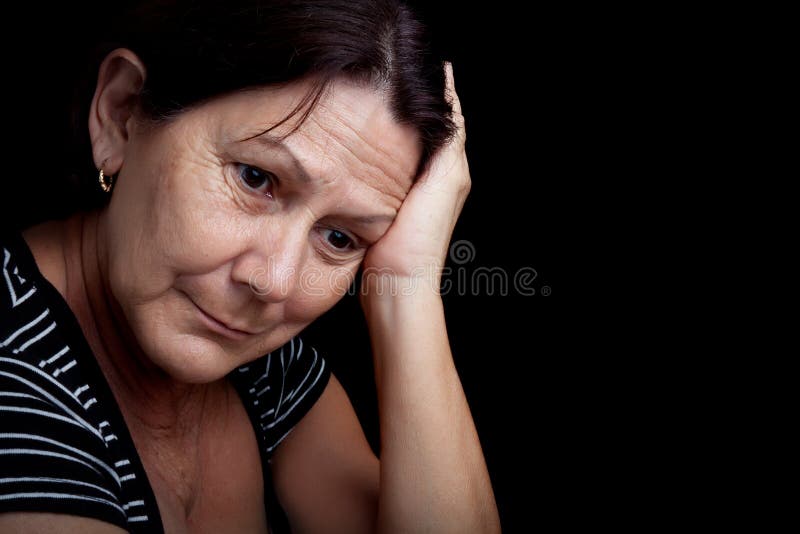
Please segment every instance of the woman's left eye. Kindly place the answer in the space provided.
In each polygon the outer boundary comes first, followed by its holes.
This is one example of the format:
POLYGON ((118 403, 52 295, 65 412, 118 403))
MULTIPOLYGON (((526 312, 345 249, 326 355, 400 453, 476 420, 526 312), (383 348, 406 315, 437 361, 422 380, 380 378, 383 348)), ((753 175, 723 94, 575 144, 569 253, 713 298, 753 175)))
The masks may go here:
POLYGON ((239 163, 237 166, 237 175, 240 180, 247 188, 265 195, 271 199, 273 196, 273 188, 278 178, 272 173, 250 165, 239 163))
POLYGON ((333 229, 326 228, 322 230, 323 237, 325 241, 338 251, 346 251, 350 249, 354 249, 356 244, 348 235, 340 231, 333 229))

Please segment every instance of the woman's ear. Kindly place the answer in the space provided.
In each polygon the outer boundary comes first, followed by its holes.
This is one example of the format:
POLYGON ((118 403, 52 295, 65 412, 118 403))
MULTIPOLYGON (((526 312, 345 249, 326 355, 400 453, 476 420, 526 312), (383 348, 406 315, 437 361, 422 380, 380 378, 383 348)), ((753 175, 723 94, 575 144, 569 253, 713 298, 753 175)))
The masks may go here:
POLYGON ((102 62, 99 69, 96 88, 89 111, 89 131, 95 165, 98 169, 102 167, 106 175, 116 174, 122 166, 125 156, 125 151, 131 128, 134 124, 136 107, 146 76, 145 66, 138 56, 129 49, 119 48, 109 53, 102 62))

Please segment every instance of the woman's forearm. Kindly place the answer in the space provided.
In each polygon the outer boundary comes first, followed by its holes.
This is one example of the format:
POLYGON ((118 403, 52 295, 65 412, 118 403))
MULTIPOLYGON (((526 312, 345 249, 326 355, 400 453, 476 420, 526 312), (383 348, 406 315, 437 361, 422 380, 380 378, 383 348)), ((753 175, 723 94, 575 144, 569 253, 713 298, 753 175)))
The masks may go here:
POLYGON ((362 298, 373 347, 379 403, 381 439, 381 471, 378 522, 379 532, 392 533, 402 532, 469 533, 500 532, 499 521, 493 493, 474 423, 454 364, 447 337, 441 297, 423 283, 411 291, 389 291, 366 293, 362 298))

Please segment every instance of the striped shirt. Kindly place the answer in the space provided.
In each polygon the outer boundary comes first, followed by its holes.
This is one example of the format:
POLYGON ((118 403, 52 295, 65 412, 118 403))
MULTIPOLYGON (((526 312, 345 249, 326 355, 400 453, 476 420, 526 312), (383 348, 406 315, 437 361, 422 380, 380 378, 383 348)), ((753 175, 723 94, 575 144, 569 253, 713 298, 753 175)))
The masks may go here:
MULTIPOLYGON (((74 314, 58 291, 43 277, 26 242, 18 231, 0 234, 0 260, 3 269, 0 284, 0 512, 23 511, 62 513, 100 519, 132 532, 163 532, 155 497, 119 408, 74 314)), ((272 532, 287 529, 286 519, 276 499, 267 467, 274 450, 318 399, 329 380, 330 372, 323 357, 296 337, 278 349, 228 374, 245 407, 260 446, 267 514, 272 532)))

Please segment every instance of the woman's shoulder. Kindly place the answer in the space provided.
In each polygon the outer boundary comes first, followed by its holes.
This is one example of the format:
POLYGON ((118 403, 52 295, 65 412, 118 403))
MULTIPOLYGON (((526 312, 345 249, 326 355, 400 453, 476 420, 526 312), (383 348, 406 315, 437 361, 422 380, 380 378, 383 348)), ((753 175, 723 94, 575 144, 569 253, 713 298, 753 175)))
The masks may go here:
POLYGON ((47 221, 22 230, 3 228, 0 234, 0 247, 2 247, 2 265, 7 291, 13 281, 12 272, 8 274, 9 267, 18 276, 33 278, 42 276, 46 279, 63 294, 66 283, 63 245, 64 221, 47 221))
MULTIPOLYGON (((3 422, 0 443, 6 452, 0 456, 0 513, 22 514, 16 519, 27 520, 25 513, 31 511, 89 517, 124 528, 128 527, 129 518, 125 503, 154 502, 121 414, 74 316, 65 302, 42 276, 33 253, 21 232, 0 231, 0 398, 0 416, 3 422)), ((146 517, 141 506, 132 509, 130 516, 146 517)), ((0 530, 16 524, 6 516, 0 530)), ((33 243, 42 237, 41 228, 33 231, 33 243)))
POLYGON ((41 274, 63 295, 66 282, 63 242, 64 244, 64 221, 47 221, 31 227, 21 232, 22 236, 35 260, 36 265, 41 274))

